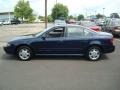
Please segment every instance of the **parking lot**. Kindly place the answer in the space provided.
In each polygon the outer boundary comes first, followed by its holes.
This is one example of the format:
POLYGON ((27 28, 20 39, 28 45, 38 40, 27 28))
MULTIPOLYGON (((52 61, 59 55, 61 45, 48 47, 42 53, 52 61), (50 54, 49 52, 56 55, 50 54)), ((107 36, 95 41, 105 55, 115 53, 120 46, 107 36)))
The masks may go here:
MULTIPOLYGON (((116 49, 114 53, 108 54, 103 56, 100 61, 93 62, 89 61, 83 57, 75 56, 65 56, 67 57, 61 56, 39 56, 34 58, 30 61, 20 61, 16 58, 12 56, 7 55, 3 50, 3 48, 4 42, 8 41, 11 38, 15 36, 29 34, 38 32, 44 29, 44 24, 21 24, 19 25, 14 25, 0 26, 0 90, 120 90, 120 42, 119 38, 114 38, 114 43, 116 47, 116 49)), ((49 26, 51 25, 50 23, 49 26)))

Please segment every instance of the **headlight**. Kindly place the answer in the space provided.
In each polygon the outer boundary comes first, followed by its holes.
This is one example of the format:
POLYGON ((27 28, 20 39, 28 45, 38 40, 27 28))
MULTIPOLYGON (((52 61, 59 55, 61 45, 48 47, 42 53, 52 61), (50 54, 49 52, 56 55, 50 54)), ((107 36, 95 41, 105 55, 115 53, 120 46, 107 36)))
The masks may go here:
POLYGON ((3 46, 7 47, 11 45, 8 43, 3 43, 3 46))

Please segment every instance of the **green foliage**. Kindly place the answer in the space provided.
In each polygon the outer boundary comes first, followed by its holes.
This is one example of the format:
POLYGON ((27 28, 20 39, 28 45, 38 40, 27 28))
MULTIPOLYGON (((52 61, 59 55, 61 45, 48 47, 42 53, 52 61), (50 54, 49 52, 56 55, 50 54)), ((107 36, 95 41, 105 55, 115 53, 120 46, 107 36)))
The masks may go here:
POLYGON ((38 20, 39 18, 40 20, 44 18, 43 16, 38 16, 38 20))
POLYGON ((75 18, 71 15, 67 17, 69 18, 67 19, 73 19, 75 18))
MULTIPOLYGON (((53 22, 53 19, 51 15, 48 15, 47 18, 48 22, 53 22)), ((42 21, 45 21, 45 17, 43 16, 38 16, 38 19, 42 21)))
POLYGON ((29 15, 28 22, 30 23, 34 22, 36 18, 36 16, 35 15, 31 15, 30 17, 29 15))
POLYGON ((18 18, 22 19, 23 22, 24 19, 28 19, 28 21, 30 17, 30 19, 33 18, 33 11, 31 7, 30 6, 29 1, 19 0, 17 4, 14 9, 14 14, 16 18, 18 18))
POLYGON ((53 19, 51 15, 48 15, 47 20, 48 18, 48 22, 53 22, 53 19))
POLYGON ((65 6, 62 4, 59 3, 55 5, 52 10, 52 15, 51 15, 53 19, 53 20, 57 19, 61 17, 64 17, 64 19, 67 19, 69 10, 68 10, 67 6, 65 6))
POLYGON ((96 15, 97 19, 103 18, 104 16, 105 15, 98 14, 96 15))
POLYGON ((45 17, 43 16, 38 16, 38 19, 42 21, 45 21, 45 17))
POLYGON ((110 14, 110 17, 113 18, 120 18, 120 15, 119 17, 118 13, 114 13, 110 14))
POLYGON ((81 15, 78 15, 77 19, 79 20, 77 21, 84 20, 84 15, 80 14, 81 15))

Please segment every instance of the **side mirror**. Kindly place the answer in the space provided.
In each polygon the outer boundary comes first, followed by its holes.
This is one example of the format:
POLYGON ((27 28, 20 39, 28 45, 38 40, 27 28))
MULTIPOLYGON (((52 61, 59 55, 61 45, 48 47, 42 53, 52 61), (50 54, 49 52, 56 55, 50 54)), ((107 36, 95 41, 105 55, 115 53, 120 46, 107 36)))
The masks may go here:
POLYGON ((44 40, 47 38, 44 36, 40 37, 44 40))

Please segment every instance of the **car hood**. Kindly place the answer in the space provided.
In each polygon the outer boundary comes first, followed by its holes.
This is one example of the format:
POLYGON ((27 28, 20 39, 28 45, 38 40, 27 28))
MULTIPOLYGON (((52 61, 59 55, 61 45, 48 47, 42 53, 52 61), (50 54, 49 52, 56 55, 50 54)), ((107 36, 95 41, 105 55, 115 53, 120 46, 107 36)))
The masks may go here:
POLYGON ((12 41, 21 40, 34 38, 34 35, 32 34, 28 34, 30 35, 24 35, 15 37, 10 40, 10 43, 12 41))

